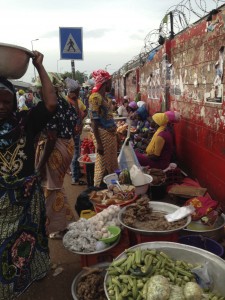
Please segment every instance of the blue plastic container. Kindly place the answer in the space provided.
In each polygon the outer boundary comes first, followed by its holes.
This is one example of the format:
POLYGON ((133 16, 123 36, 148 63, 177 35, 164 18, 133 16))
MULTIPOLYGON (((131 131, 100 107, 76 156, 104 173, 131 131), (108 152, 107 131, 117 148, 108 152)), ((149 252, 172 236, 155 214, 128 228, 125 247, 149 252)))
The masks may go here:
POLYGON ((185 236, 179 237, 178 242, 184 244, 200 248, 204 250, 206 250, 219 256, 220 257, 222 257, 224 254, 224 250, 223 246, 214 240, 203 236, 201 235, 187 235, 189 236, 185 236))

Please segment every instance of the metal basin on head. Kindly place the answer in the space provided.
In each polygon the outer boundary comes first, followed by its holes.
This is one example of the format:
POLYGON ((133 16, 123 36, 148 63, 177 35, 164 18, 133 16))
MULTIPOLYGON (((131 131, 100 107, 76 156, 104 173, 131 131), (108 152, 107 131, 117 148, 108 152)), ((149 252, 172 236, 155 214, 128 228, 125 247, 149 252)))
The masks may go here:
POLYGON ((30 58, 34 56, 32 52, 29 50, 25 48, 19 46, 8 44, 0 43, 0 76, 5 78, 8 79, 18 79, 22 77, 26 72, 28 67, 30 58))

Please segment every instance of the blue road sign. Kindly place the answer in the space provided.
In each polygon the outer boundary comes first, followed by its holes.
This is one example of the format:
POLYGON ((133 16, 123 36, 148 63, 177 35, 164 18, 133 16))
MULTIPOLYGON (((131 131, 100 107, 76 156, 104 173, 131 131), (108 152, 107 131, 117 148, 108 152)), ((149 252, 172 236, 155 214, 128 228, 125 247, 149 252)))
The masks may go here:
POLYGON ((79 60, 83 60, 83 37, 82 28, 80 27, 61 27, 59 28, 60 42, 60 59, 79 60))

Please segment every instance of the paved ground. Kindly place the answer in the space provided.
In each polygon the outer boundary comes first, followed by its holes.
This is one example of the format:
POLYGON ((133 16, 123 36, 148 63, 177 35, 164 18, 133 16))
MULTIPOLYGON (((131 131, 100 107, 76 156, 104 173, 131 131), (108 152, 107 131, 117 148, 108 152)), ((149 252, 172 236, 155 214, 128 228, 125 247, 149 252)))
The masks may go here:
MULTIPOLYGON (((61 240, 49 240, 50 256, 51 257, 52 269, 49 273, 47 277, 43 279, 38 282, 33 283, 27 291, 17 299, 21 300, 72 300, 71 287, 73 280, 76 274, 81 270, 80 261, 80 256, 75 254, 71 253, 63 247, 61 240), (55 276, 54 274, 61 271, 61 273, 55 276)), ((70 176, 68 174, 65 179, 65 184, 64 184, 68 198, 72 208, 74 208, 75 203, 77 196, 87 187, 83 186, 74 186, 70 184, 71 180, 70 176)))

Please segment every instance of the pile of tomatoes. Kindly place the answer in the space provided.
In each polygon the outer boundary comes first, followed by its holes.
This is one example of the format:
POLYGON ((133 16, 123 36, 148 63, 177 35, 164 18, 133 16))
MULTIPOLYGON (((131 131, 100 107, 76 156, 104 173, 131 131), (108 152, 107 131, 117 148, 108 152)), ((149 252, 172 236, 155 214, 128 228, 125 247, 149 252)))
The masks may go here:
POLYGON ((95 147, 92 139, 84 138, 81 144, 81 155, 93 153, 95 153, 95 147))
POLYGON ((82 161, 85 162, 91 162, 92 161, 89 156, 90 155, 86 154, 82 156, 82 161))

